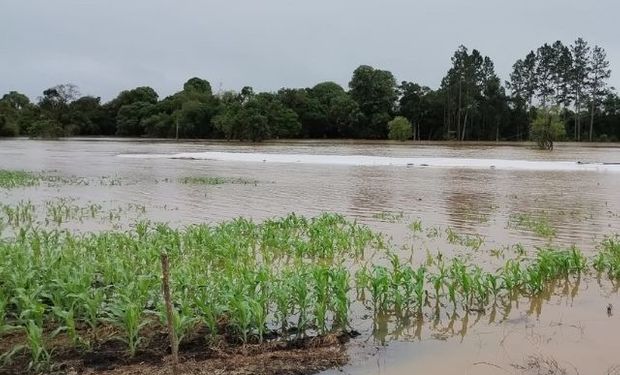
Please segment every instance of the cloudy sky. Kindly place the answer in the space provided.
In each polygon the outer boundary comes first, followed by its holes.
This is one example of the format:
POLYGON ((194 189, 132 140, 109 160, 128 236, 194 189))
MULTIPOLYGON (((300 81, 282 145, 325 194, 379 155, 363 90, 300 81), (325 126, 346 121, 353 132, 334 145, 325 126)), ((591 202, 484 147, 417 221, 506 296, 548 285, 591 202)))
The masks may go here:
POLYGON ((450 55, 461 44, 478 49, 494 60, 498 74, 506 80, 515 60, 545 42, 560 40, 569 43, 579 36, 606 49, 613 71, 611 84, 620 88, 620 32, 618 26, 619 0, 331 0, 88 0, 0 0, 0 94, 15 89, 35 98, 46 88, 56 84, 70 82, 79 86, 82 93, 111 99, 121 90, 142 85, 153 86, 162 97, 177 91, 188 77, 197 76, 208 79, 215 89, 237 89, 249 84, 257 90, 276 90, 282 87, 307 87, 321 81, 332 80, 346 86, 354 69, 362 63, 393 71, 398 81, 409 80, 436 87, 450 65, 450 55))

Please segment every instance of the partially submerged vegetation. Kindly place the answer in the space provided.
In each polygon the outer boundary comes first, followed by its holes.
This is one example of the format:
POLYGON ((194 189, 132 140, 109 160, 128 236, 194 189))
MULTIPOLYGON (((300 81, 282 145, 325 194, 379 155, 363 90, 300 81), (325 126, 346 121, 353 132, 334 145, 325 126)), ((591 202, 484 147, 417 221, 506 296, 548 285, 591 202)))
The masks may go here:
POLYGON ((614 237, 609 237, 603 241, 594 260, 594 267, 600 272, 607 273, 611 278, 620 279, 620 239, 619 235, 614 237))
POLYGON ((257 185, 258 181, 251 179, 244 178, 240 177, 231 177, 209 176, 188 176, 188 177, 179 178, 179 182, 183 184, 206 185, 236 184, 252 184, 257 185))
MULTIPOLYGON (((501 250, 502 265, 494 270, 486 269, 467 258, 428 254, 423 264, 402 259, 381 234, 332 213, 310 219, 294 215, 257 223, 241 218, 215 225, 193 225, 181 229, 141 220, 131 230, 78 234, 58 229, 44 230, 32 226, 33 204, 23 203, 17 209, 6 206, 3 210, 12 210, 14 235, 0 240, 0 337, 1 367, 13 371, 48 371, 62 361, 76 361, 87 367, 98 356, 119 358, 106 360, 113 366, 167 353, 165 306, 161 296, 161 272, 160 255, 164 252, 170 257, 174 331, 179 340, 182 353, 203 353, 201 359, 214 356, 212 348, 254 345, 265 349, 279 343, 302 347, 309 337, 339 337, 334 343, 343 342, 354 327, 351 321, 352 309, 366 308, 376 314, 400 316, 406 312, 423 320, 425 316, 437 316, 444 310, 484 313, 490 306, 508 303, 520 295, 537 296, 554 280, 579 276, 590 269, 615 279, 620 277, 620 242, 616 236, 605 239, 594 257, 589 260, 577 247, 559 248, 549 245, 528 253, 521 245, 501 250)), ((451 243, 477 252, 484 242, 481 236, 459 234, 450 228, 444 230, 427 230, 427 238, 444 237, 451 243)), ((418 219, 409 226, 415 234, 423 233, 422 223, 418 219)), ((66 217, 62 207, 71 207, 68 202, 61 202, 50 211, 60 210, 59 217, 66 217)), ((96 215, 100 208, 93 204, 91 214, 96 215)), ((333 364, 343 360, 341 355, 333 358, 333 364)))
POLYGON ((404 217, 404 213, 403 211, 397 212, 386 211, 382 211, 380 212, 374 213, 372 217, 381 221, 384 221, 392 223, 400 222, 404 217))
POLYGON ((554 142, 558 141, 565 137, 566 133, 561 117, 561 110, 557 107, 548 108, 542 107, 538 112, 535 119, 533 119, 530 130, 530 138, 537 143, 537 146, 541 149, 548 150, 552 150, 554 142))
POLYGON ((512 225, 518 229, 530 231, 536 234, 541 237, 545 238, 550 239, 556 236, 556 230, 551 224, 548 217, 544 214, 540 215, 524 214, 513 214, 510 218, 510 225, 512 225))
POLYGON ((38 184, 39 180, 36 175, 30 172, 17 170, 8 170, 0 169, 0 189, 9 189, 21 187, 33 186, 38 184))

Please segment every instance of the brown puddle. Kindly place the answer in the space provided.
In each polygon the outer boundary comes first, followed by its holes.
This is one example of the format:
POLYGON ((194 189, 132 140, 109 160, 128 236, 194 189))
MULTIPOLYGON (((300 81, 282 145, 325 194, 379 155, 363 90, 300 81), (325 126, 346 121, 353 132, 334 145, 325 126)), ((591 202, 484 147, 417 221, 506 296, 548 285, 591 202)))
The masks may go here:
MULTIPOLYGON (((512 215, 520 213, 546 217, 557 231, 553 243, 578 246, 588 255, 606 234, 620 233, 620 173, 536 171, 478 170, 390 167, 254 164, 201 160, 123 159, 115 155, 127 153, 166 153, 210 151, 303 153, 408 157, 460 157, 617 162, 620 157, 620 148, 602 144, 595 147, 561 143, 553 153, 536 151, 522 146, 431 145, 425 146, 370 143, 304 142, 255 144, 104 141, 71 140, 52 142, 13 140, 0 143, 0 168, 50 172, 67 177, 75 176, 89 178, 89 184, 42 185, 35 188, 0 191, 1 202, 7 205, 30 199, 35 204, 70 196, 77 206, 100 202, 106 212, 123 206, 123 216, 113 220, 75 220, 59 226, 84 231, 126 227, 135 219, 169 222, 174 225, 220 221, 243 215, 258 220, 294 212, 311 217, 325 211, 338 212, 390 235, 394 243, 417 247, 410 259, 417 264, 423 260, 426 251, 454 256, 468 255, 464 250, 442 245, 442 240, 412 238, 408 224, 419 219, 425 229, 451 227, 460 233, 483 236, 484 250, 473 255, 481 265, 493 268, 497 261, 488 250, 518 243, 531 247, 549 242, 529 230, 511 228, 512 215), (187 176, 220 176, 258 180, 258 184, 191 185, 177 182, 187 176)), ((561 280, 540 299, 521 298, 481 312, 452 312, 443 308, 437 317, 429 308, 425 316, 372 317, 363 309, 354 310, 353 328, 363 333, 348 344, 348 364, 324 374, 499 374, 618 374, 620 338, 620 299, 616 285, 589 275, 580 279, 561 280), (614 314, 608 317, 606 309, 611 302, 614 314)), ((238 354, 210 362, 190 357, 184 366, 188 373, 300 373, 307 350, 292 351, 249 356, 238 354)), ((304 371, 316 371, 343 364, 347 355, 329 346, 319 347, 304 371)), ((161 364, 145 362, 109 372, 116 374, 165 373, 161 364)), ((407 259, 407 248, 401 254, 407 259)))

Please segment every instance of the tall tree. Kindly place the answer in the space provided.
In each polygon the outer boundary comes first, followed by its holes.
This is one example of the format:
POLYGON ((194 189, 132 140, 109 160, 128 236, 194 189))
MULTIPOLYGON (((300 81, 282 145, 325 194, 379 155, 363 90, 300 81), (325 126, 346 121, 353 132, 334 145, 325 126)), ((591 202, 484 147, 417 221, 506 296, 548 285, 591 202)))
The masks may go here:
POLYGON ((556 105, 566 108, 571 104, 573 99, 571 87, 571 72, 573 61, 570 48, 566 46, 560 41, 557 41, 552 45, 554 61, 553 59, 552 69, 554 90, 555 94, 554 99, 556 105))
POLYGON ((279 100, 276 94, 267 93, 253 94, 252 90, 247 89, 238 94, 230 92, 224 94, 221 100, 225 107, 214 119, 214 126, 224 134, 227 139, 251 140, 255 142, 273 138, 293 138, 300 135, 301 129, 297 114, 291 109, 284 106, 279 100))
POLYGON ((137 101, 131 104, 123 105, 119 110, 117 116, 117 135, 122 136, 128 136, 139 137, 145 134, 146 125, 144 120, 147 119, 155 113, 155 104, 143 101, 137 101))
POLYGON ((556 68, 555 66, 557 57, 556 52, 558 51, 550 45, 546 43, 537 49, 537 59, 538 63, 536 68, 537 82, 537 94, 543 108, 547 106, 556 93, 555 89, 556 75, 556 68))
POLYGON ((446 95, 447 123, 448 136, 453 132, 451 124, 456 123, 456 138, 464 141, 470 129, 467 125, 474 122, 474 117, 480 122, 484 115, 481 111, 484 104, 485 96, 484 92, 492 81, 499 81, 494 71, 494 64, 489 57, 481 55, 479 51, 475 49, 470 53, 465 46, 460 46, 452 57, 452 66, 442 81, 442 89, 446 95))
POLYGON ((589 131, 589 141, 592 141, 593 137, 593 130, 595 111, 608 92, 607 89, 607 81, 610 77, 611 73, 605 50, 599 46, 595 46, 592 51, 590 62, 590 70, 589 91, 591 103, 591 113, 589 131))
POLYGON ((400 96, 398 104, 398 111, 400 115, 406 118, 412 123, 413 129, 413 139, 420 139, 422 125, 428 116, 431 109, 430 107, 429 98, 433 91, 428 87, 411 82, 403 81, 399 87, 400 96))
POLYGON ((70 103, 68 108, 70 125, 75 130, 76 134, 85 135, 97 135, 102 133, 101 127, 103 122, 105 119, 101 103, 101 97, 83 96, 70 103))
POLYGON ((365 138, 386 138, 388 131, 387 124, 392 118, 397 98, 396 81, 391 72, 384 70, 379 70, 367 65, 362 65, 353 72, 353 76, 349 84, 351 97, 357 102, 362 113, 360 135, 365 138))
POLYGON ((70 103, 79 98, 79 90, 76 85, 70 84, 61 84, 45 90, 37 103, 41 113, 40 121, 33 124, 29 130, 31 136, 55 137, 72 135, 76 129, 71 120, 69 108, 70 103))
POLYGON ((573 93, 575 112, 573 138, 579 142, 581 134, 581 112, 582 104, 586 98, 587 88, 589 73, 589 60, 590 48, 587 42, 582 38, 578 38, 570 48, 572 56, 572 67, 570 72, 571 84, 571 88, 573 93))
POLYGON ((25 95, 15 91, 11 91, 0 98, 0 136, 18 136, 21 130, 20 126, 24 117, 25 113, 30 112, 32 107, 29 98, 25 95))
POLYGON ((537 91, 538 82, 537 69, 537 55, 531 50, 524 59, 519 59, 513 66, 513 71, 510 75, 510 82, 508 82, 508 86, 512 93, 513 97, 523 101, 526 106, 527 110, 532 107, 533 101, 537 91))

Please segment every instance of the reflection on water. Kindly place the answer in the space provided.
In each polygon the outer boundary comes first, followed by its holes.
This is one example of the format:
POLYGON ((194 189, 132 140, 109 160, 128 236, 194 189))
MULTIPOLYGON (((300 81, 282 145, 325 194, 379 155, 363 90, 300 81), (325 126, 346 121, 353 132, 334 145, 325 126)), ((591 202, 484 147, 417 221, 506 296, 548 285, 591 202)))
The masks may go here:
POLYGON ((581 282, 581 277, 577 276, 554 281, 547 284, 540 295, 525 297, 515 294, 507 298, 497 299, 484 309, 466 309, 462 310, 439 304, 434 304, 427 313, 411 310, 396 311, 389 313, 382 312, 374 316, 373 327, 373 334, 377 342, 383 344, 396 340, 417 341, 428 339, 447 340, 453 338, 462 341, 469 330, 480 324, 488 325, 505 324, 526 324, 531 321, 537 320, 541 317, 544 306, 548 306, 553 297, 555 304, 571 307, 580 288, 581 282))
MULTIPOLYGON (((608 374, 608 370, 618 365, 617 346, 620 342, 617 334, 620 324, 616 316, 607 316, 604 304, 609 301, 616 306, 620 301, 617 287, 598 289, 595 281, 584 282, 580 277, 561 279, 549 285, 541 296, 527 298, 523 297, 497 301, 484 312, 458 311, 443 311, 425 316, 410 312, 394 315, 377 316, 375 327, 375 342, 388 344, 384 347, 355 343, 351 345, 352 363, 343 369, 345 374, 393 374, 430 373, 453 374, 555 374, 559 372, 538 372, 528 368, 527 363, 533 357, 545 358, 555 361, 570 374, 608 374)), ((324 374, 335 374, 341 371, 328 371, 324 374)))
MULTIPOLYGON (((3 205, 29 200, 36 204, 64 197, 72 197, 72 204, 87 206, 94 202, 103 204, 103 215, 116 207, 125 207, 130 217, 181 225, 205 221, 215 222, 243 215, 258 220, 292 212, 312 216, 324 211, 336 211, 388 234, 396 244, 407 244, 423 251, 411 252, 411 261, 422 262, 426 252, 471 258, 472 250, 444 248, 440 237, 448 226, 463 234, 480 234, 486 250, 501 252, 502 246, 513 244, 544 245, 549 241, 530 231, 511 228, 511 216, 519 213, 546 218, 557 231, 555 243, 580 245, 587 254, 604 235, 620 232, 620 173, 583 170, 520 170, 512 168, 441 168, 383 165, 247 162, 231 160, 187 160, 164 158, 120 158, 120 154, 167 154, 212 152, 270 154, 343 155, 412 159, 451 158, 486 160, 490 159, 539 161, 538 167, 563 162, 618 162, 620 148, 559 145, 552 154, 517 146, 487 147, 422 146, 372 143, 307 142, 256 144, 101 141, 51 141, 1 140, 0 145, 0 168, 51 171, 59 176, 88 178, 89 184, 50 185, 0 192, 3 205), (191 176, 221 176, 259 180, 258 184, 195 185, 178 183, 178 179, 191 176), (419 218, 426 236, 435 230, 438 240, 413 238, 408 225, 419 218), (402 213, 402 219, 390 220, 383 213, 402 213), (145 212, 135 210, 130 207, 145 207, 145 212)), ((609 302, 620 308, 617 286, 602 280, 571 278, 552 282, 539 297, 498 299, 483 312, 453 309, 448 306, 426 306, 422 315, 417 311, 390 312, 372 319, 362 307, 355 327, 367 333, 371 344, 365 347, 356 339, 351 348, 352 361, 344 373, 377 374, 441 373, 446 374, 519 373, 512 364, 522 364, 528 355, 540 353, 571 362, 585 373, 605 373, 606 368, 614 364, 620 331, 620 315, 609 317, 603 311, 609 302), (485 366, 479 363, 489 363, 501 367, 485 366)), ((71 225, 83 230, 110 228, 110 221, 85 220, 71 225)), ((486 267, 493 267, 497 262, 486 253, 478 260, 486 267)), ((119 218, 113 225, 122 228, 130 223, 119 218)))
POLYGON ((496 197, 499 191, 497 185, 497 179, 492 178, 490 175, 482 173, 463 173, 463 171, 458 169, 450 169, 442 177, 442 185, 446 186, 445 193, 445 206, 448 216, 448 224, 460 229, 464 229, 472 232, 482 225, 488 222, 496 208, 496 197), (477 189, 477 184, 485 184, 486 190, 480 190, 477 189))

